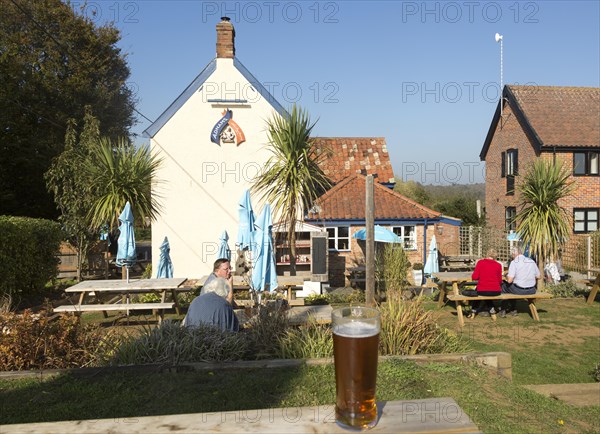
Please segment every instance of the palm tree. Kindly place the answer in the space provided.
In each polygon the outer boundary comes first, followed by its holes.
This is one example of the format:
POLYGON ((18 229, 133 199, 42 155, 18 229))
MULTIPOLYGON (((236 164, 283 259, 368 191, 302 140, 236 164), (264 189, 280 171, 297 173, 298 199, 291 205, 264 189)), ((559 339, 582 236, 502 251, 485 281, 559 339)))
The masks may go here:
POLYGON ((540 159, 535 162, 525 174, 523 183, 519 187, 521 198, 520 209, 515 218, 518 224, 517 230, 523 243, 529 246, 531 252, 538 257, 540 272, 543 277, 544 264, 546 260, 552 257, 556 258, 560 247, 568 238, 570 234, 570 218, 565 209, 560 206, 559 201, 569 195, 573 190, 573 183, 569 180, 570 174, 562 165, 554 162, 547 162, 540 159))
POLYGON ((131 204, 134 215, 143 221, 156 219, 160 209, 157 194, 151 195, 151 185, 156 184, 156 171, 163 160, 151 155, 149 148, 142 146, 136 148, 125 138, 119 138, 114 144, 110 139, 103 137, 92 151, 86 167, 87 172, 91 179, 94 201, 88 214, 91 227, 99 228, 107 223, 112 231, 119 225, 118 217, 128 200, 131 204))
POLYGON ((277 115, 267 121, 268 145, 271 155, 262 171, 257 175, 252 190, 261 194, 263 198, 272 205, 275 214, 280 216, 287 225, 287 241, 291 249, 290 272, 295 276, 296 269, 295 228, 298 215, 312 206, 313 201, 331 186, 330 180, 326 177, 319 164, 326 156, 326 152, 318 152, 310 135, 316 123, 312 123, 308 113, 294 104, 290 113, 281 117, 277 115))

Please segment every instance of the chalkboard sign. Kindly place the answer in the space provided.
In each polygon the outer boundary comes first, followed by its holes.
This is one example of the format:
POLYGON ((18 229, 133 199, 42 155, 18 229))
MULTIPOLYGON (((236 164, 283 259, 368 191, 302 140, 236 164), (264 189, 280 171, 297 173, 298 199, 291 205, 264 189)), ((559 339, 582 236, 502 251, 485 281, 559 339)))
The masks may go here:
POLYGON ((311 233, 311 262, 312 266, 311 270, 313 279, 315 281, 327 281, 328 274, 327 259, 327 251, 328 245, 326 233, 311 233))

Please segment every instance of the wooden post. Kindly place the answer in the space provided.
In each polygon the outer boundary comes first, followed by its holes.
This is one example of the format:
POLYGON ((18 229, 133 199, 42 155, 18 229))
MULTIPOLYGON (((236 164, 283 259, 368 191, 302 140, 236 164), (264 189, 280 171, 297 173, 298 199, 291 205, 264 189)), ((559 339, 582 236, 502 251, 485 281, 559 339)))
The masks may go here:
POLYGON ((587 238, 587 278, 591 280, 592 274, 591 275, 592 262, 592 249, 591 236, 588 235, 587 238))
POLYGON ((374 180, 373 175, 367 175, 366 180, 366 211, 366 269, 365 298, 367 306, 375 306, 375 267, 374 252, 375 248, 374 241, 374 180))

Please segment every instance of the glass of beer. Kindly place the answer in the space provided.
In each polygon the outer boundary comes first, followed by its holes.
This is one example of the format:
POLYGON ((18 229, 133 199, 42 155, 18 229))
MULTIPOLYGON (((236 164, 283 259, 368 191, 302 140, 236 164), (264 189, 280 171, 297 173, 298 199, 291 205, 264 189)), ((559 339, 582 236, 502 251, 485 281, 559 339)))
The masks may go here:
POLYGON ((345 307, 332 311, 332 318, 336 388, 336 422, 343 427, 358 430, 365 430, 374 427, 377 423, 377 410, 375 397, 378 357, 378 350, 380 327, 380 316, 377 309, 362 307, 345 307))

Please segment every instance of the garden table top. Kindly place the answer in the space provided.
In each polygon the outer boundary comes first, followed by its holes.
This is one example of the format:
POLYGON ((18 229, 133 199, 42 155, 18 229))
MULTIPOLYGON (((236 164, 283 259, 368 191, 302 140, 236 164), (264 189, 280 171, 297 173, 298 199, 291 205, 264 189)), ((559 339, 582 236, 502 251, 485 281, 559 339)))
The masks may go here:
MULTIPOLYGON (((335 410, 333 405, 320 406, 260 409, 205 413, 164 415, 126 418, 119 418, 6 425, 0 425, 0 432, 7 434, 15 433, 78 434, 108 432, 117 434, 156 433, 240 432, 259 433, 279 432, 294 433, 345 433, 349 432, 335 424, 335 410)), ((423 433, 476 433, 481 432, 467 415, 452 398, 432 398, 417 400, 389 401, 377 402, 379 423, 368 433, 393 433, 400 432, 423 433)))

